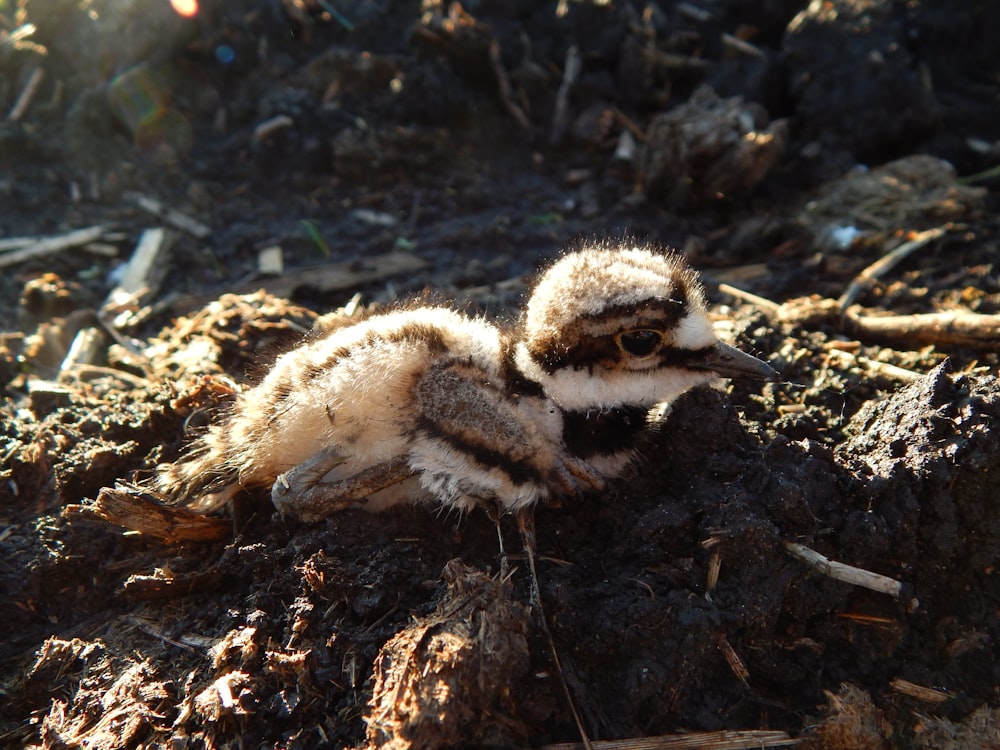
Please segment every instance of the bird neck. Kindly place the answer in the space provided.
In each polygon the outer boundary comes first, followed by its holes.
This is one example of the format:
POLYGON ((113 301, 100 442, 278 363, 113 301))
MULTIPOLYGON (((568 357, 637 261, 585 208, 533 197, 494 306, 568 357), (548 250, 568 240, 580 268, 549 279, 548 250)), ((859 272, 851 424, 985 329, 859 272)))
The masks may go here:
POLYGON ((594 457, 612 455, 634 449, 640 435, 648 429, 648 406, 622 406, 613 408, 590 411, 563 411, 563 441, 567 449, 571 454, 585 459, 594 457))
MULTIPOLYGON (((566 409, 555 403, 561 414, 563 423, 563 441, 570 454, 583 458, 613 454, 633 449, 640 434, 648 428, 648 415, 650 407, 644 404, 618 404, 611 406, 597 404, 566 409)), ((518 366, 516 352, 518 340, 515 336, 507 334, 501 341, 501 362, 506 391, 511 396, 522 397, 547 398, 542 384, 533 379, 518 366)))

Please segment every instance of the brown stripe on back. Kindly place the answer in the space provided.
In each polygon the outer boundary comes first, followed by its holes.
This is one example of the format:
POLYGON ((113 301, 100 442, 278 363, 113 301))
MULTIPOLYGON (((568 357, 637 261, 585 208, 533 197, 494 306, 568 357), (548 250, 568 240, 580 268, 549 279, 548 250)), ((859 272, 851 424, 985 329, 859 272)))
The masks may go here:
POLYGON ((526 461, 514 459, 507 451, 496 449, 472 439, 470 435, 459 435, 447 430, 438 422, 423 417, 418 420, 417 427, 429 437, 445 442, 461 453, 467 455, 484 467, 497 469, 505 473, 513 484, 522 485, 530 482, 539 483, 543 476, 536 467, 526 461))
POLYGON ((448 346, 440 326, 416 321, 411 321, 403 324, 383 335, 377 337, 391 343, 396 343, 404 341, 419 341, 426 344, 432 354, 441 354, 448 351, 448 346))
POLYGON ((309 363, 304 379, 309 380, 317 378, 353 353, 354 349, 368 347, 381 342, 388 343, 397 343, 407 341, 415 341, 424 343, 432 354, 442 354, 448 352, 448 346, 441 328, 436 325, 411 320, 386 331, 372 330, 359 342, 353 346, 343 346, 333 350, 321 363, 309 363))

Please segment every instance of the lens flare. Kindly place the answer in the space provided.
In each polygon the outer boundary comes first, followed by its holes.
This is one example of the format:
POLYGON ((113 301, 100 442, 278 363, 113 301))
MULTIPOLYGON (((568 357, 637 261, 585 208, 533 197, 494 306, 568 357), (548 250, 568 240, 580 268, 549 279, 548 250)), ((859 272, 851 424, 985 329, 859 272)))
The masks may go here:
POLYGON ((197 0, 171 0, 171 6, 175 12, 184 17, 192 17, 196 15, 199 9, 197 0))
POLYGON ((234 61, 236 54, 234 50, 231 46, 225 44, 221 44, 215 48, 215 56, 218 61, 223 64, 228 64, 234 61))

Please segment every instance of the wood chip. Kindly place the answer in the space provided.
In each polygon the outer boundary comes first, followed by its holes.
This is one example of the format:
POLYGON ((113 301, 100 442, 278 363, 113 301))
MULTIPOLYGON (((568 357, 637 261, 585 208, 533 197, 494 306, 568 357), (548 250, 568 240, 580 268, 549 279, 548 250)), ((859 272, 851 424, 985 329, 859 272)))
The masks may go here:
POLYGON ((280 276, 284 273, 283 250, 279 245, 266 247, 258 252, 258 272, 264 275, 280 276))
POLYGON ((166 256, 176 237, 165 228, 146 229, 142 234, 118 284, 109 294, 104 303, 103 310, 117 310, 125 306, 134 305, 141 296, 152 294, 158 287, 166 272, 166 256))

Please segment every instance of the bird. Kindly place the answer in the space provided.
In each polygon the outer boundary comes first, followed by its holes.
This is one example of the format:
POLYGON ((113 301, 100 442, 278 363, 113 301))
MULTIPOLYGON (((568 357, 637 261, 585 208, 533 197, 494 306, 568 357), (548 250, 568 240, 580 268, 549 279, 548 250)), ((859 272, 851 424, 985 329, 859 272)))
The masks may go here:
POLYGON ((677 253, 653 244, 593 239, 563 254, 538 273, 517 320, 506 327, 443 305, 409 303, 321 332, 280 356, 260 382, 240 392, 228 411, 195 440, 176 462, 159 466, 151 484, 163 501, 210 515, 243 490, 270 487, 272 504, 283 517, 314 523, 350 506, 379 511, 407 502, 464 512, 483 506, 502 513, 519 513, 534 506, 602 489, 637 463, 641 438, 664 407, 690 389, 721 378, 778 379, 771 365, 719 340, 708 318, 704 291, 697 274, 677 253))

